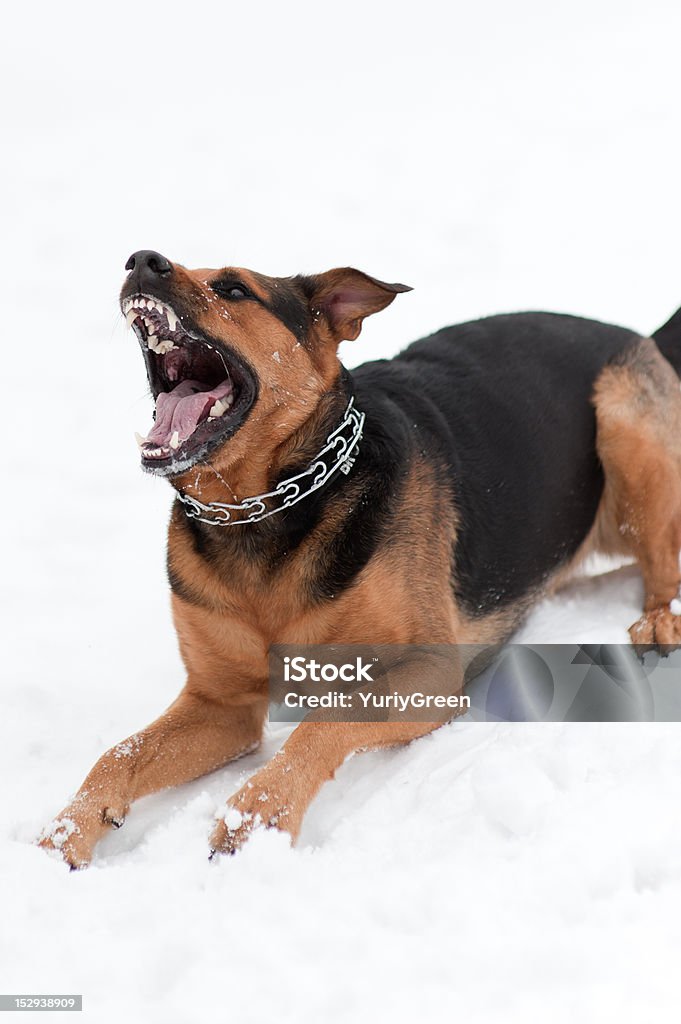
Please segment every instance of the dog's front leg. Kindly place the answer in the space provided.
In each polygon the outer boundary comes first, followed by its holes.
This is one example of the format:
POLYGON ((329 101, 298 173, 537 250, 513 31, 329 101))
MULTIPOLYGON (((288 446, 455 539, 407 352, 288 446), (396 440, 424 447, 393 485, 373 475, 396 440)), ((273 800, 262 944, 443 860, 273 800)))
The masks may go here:
POLYGON ((89 864, 95 844, 111 828, 121 827, 132 801, 162 789, 195 779, 223 765, 257 746, 261 736, 265 707, 262 701, 244 706, 224 705, 189 693, 185 690, 163 715, 148 727, 118 744, 102 756, 90 772, 73 800, 45 829, 39 841, 45 849, 58 849, 71 868, 80 868, 89 864))
MULTIPOLYGON (((450 708, 431 709, 418 721, 409 720, 413 715, 391 711, 387 720, 347 722, 321 721, 316 711, 298 726, 278 753, 228 801, 225 814, 217 822, 211 838, 212 851, 232 853, 245 841, 254 829, 260 826, 276 828, 289 834, 294 841, 298 836, 305 812, 321 787, 351 754, 360 751, 405 744, 432 731, 466 709, 462 706, 458 711, 450 708)), ((409 666, 388 672, 380 689, 384 692, 397 693, 406 698, 419 691, 457 697, 462 691, 464 668, 451 646, 445 654, 414 658, 409 666)), ((368 690, 363 686, 354 696, 368 690)))

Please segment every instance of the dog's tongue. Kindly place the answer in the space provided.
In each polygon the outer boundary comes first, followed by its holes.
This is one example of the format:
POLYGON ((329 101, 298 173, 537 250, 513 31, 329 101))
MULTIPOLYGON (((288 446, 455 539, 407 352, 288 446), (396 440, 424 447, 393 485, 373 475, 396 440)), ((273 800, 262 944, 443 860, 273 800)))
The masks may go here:
POLYGON ((213 388, 207 389, 206 385, 194 380, 184 380, 169 392, 159 394, 156 401, 156 423, 144 442, 160 446, 169 447, 172 436, 177 431, 180 441, 186 440, 194 431, 200 423, 208 417, 210 409, 219 399, 223 399, 232 392, 232 381, 228 378, 213 388))

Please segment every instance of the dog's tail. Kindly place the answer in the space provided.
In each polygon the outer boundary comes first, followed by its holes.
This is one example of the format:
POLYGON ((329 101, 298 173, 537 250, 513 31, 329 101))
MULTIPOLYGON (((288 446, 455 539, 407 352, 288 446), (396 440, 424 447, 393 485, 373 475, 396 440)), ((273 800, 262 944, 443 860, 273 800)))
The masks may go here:
POLYGON ((663 355, 671 364, 681 377, 681 308, 674 313, 670 319, 653 334, 653 338, 663 355))

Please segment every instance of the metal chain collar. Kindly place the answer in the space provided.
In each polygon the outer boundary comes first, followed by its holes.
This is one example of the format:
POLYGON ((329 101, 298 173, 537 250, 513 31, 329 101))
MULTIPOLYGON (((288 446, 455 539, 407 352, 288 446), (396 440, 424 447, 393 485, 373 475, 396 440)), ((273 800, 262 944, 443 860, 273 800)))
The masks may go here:
POLYGON ((187 516, 207 525, 228 526, 257 522, 291 507, 320 488, 339 470, 347 475, 355 462, 357 448, 362 435, 365 415, 354 408, 354 397, 347 406, 343 420, 328 437, 325 445, 308 468, 298 475, 281 481, 273 491, 247 498, 236 504, 217 502, 203 503, 181 491, 177 494, 187 516), (232 519, 234 512, 245 513, 245 518, 232 519), (267 502, 275 502, 274 507, 267 508, 267 502))

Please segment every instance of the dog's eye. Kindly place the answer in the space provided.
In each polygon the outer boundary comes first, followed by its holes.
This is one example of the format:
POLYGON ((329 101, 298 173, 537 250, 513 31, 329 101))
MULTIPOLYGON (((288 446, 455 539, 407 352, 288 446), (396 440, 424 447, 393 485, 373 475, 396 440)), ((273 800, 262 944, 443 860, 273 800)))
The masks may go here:
POLYGON ((251 298, 252 296, 246 287, 240 284, 216 281, 211 286, 213 291, 223 298, 228 299, 238 299, 251 298))

